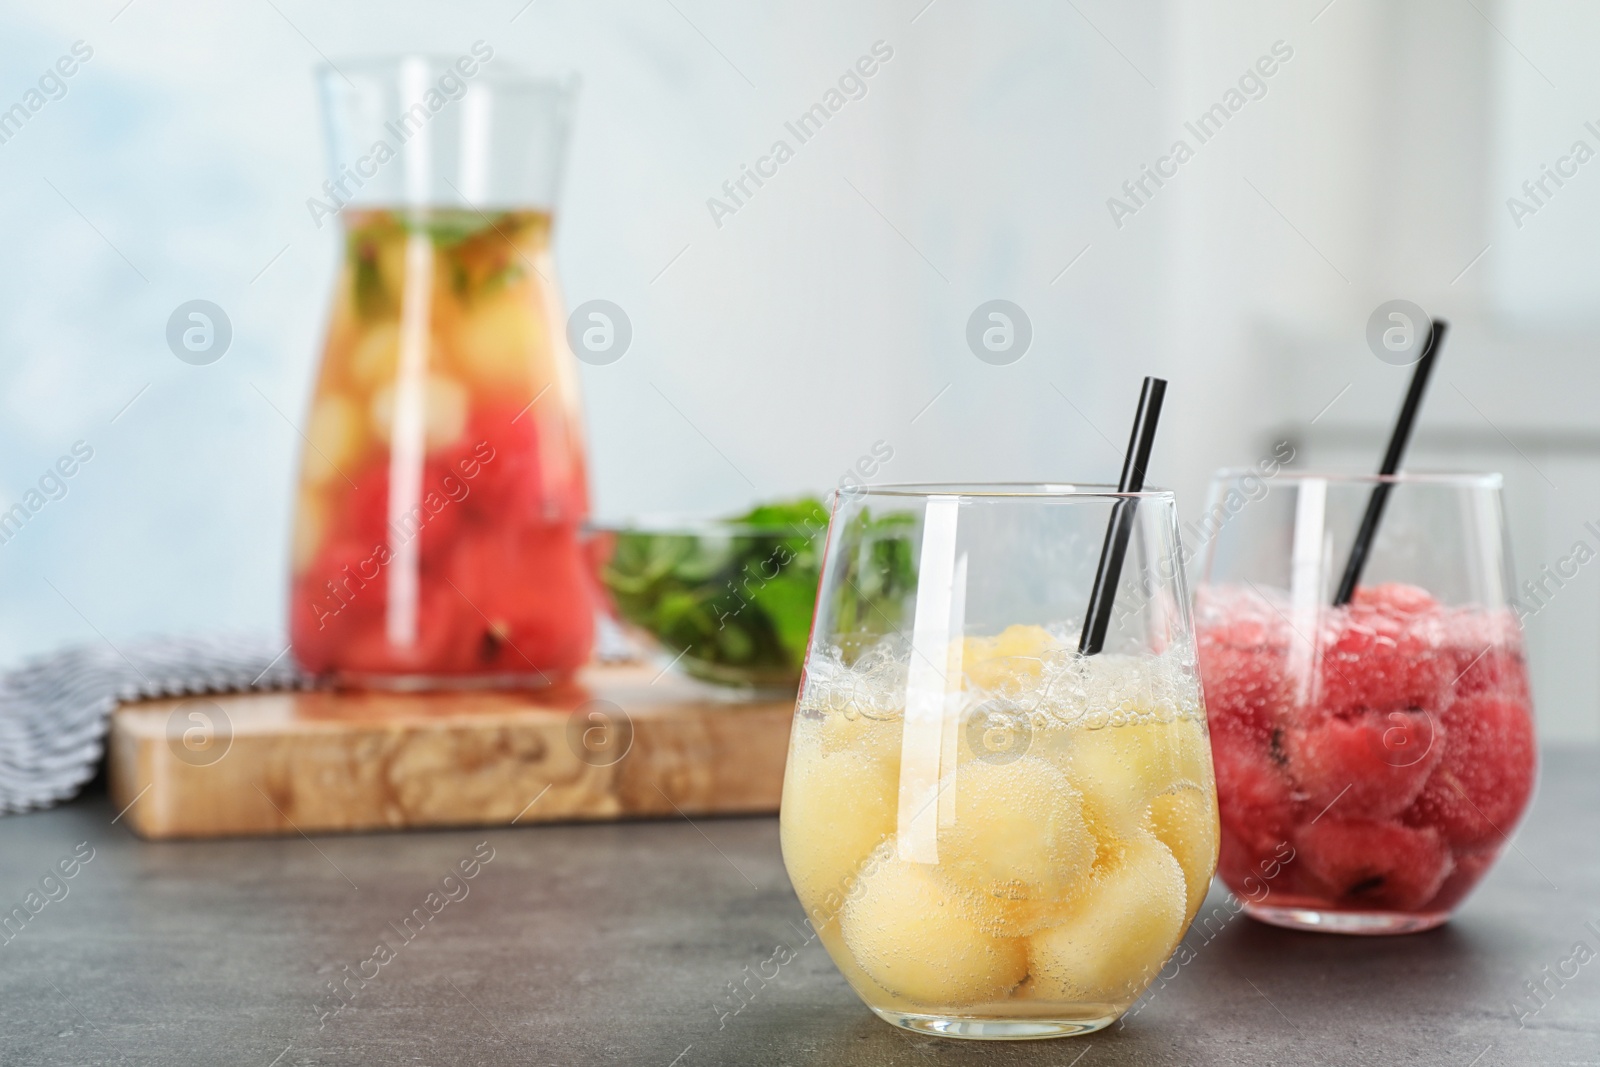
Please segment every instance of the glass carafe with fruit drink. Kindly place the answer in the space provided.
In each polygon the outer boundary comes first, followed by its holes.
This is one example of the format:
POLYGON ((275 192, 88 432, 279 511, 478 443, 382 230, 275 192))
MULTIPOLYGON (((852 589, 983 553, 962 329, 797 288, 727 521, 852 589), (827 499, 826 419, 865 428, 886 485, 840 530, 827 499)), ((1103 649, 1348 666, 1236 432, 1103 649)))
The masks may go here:
POLYGON ((553 204, 565 138, 568 93, 561 83, 510 75, 481 42, 463 56, 345 63, 320 75, 331 142, 332 177, 310 206, 318 221, 337 210, 343 246, 323 355, 307 420, 293 545, 291 634, 295 655, 306 669, 344 684, 401 687, 553 684, 585 662, 592 642, 594 598, 578 535, 588 507, 577 378, 550 249, 553 204))
POLYGON ((1212 732, 1222 824, 1221 876, 1256 918, 1283 926, 1351 933, 1400 933, 1444 923, 1497 859, 1526 808, 1534 783, 1536 749, 1521 629, 1511 599, 1513 589, 1498 474, 1347 477, 1283 472, 1267 480, 1254 471, 1225 471, 1216 476, 1203 526, 1211 535, 1197 592, 1199 651, 1212 732), (1336 603, 1363 514, 1379 485, 1387 504, 1349 602, 1336 603))
POLYGON ((1094 1031, 1117 1019, 1151 983, 1202 904, 1216 864, 1218 826, 1212 767, 1171 494, 1056 485, 880 486, 843 496, 835 505, 784 785, 780 835, 787 870, 810 921, 836 965, 870 1009, 895 1026, 957 1038, 1038 1038, 1094 1031), (1134 505, 1132 535, 1103 651, 1080 655, 1079 635, 1109 517, 1118 502, 1134 505))

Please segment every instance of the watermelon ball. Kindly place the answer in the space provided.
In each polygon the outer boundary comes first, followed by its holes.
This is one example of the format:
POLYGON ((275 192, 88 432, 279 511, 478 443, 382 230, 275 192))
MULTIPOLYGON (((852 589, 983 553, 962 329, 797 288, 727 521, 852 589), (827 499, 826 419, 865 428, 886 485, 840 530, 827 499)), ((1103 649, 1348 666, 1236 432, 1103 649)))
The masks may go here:
POLYGON ((1316 702, 1324 712, 1340 717, 1362 709, 1385 711, 1417 708, 1440 710, 1450 699, 1450 684, 1455 676, 1452 659, 1439 648, 1441 628, 1434 615, 1399 616, 1385 608, 1355 604, 1345 610, 1332 612, 1323 627, 1316 702))
POLYGON ((1274 616, 1268 616, 1256 605, 1237 609, 1239 614, 1208 613, 1200 625, 1201 640, 1214 646, 1247 649, 1283 648, 1287 640, 1284 624, 1274 616))
POLYGON ((436 577, 461 609, 468 629, 465 669, 544 674, 551 677, 568 674, 586 662, 592 647, 595 605, 588 567, 574 526, 503 522, 499 527, 465 531, 455 544, 447 572, 436 577))
POLYGON ((1391 817, 1407 809, 1418 796, 1443 754, 1443 732, 1427 712, 1409 710, 1380 712, 1367 711, 1348 719, 1328 718, 1284 730, 1283 743, 1289 773, 1304 792, 1311 810, 1320 812, 1335 804, 1341 817, 1376 819, 1391 817))
MULTIPOLYGON (((472 487, 466 511, 490 524, 507 516, 547 522, 578 522, 586 515, 588 506, 584 470, 570 438, 571 430, 558 408, 513 401, 481 403, 473 413, 462 445, 444 457, 472 487)), ((559 403, 553 397, 545 405, 559 403)))
POLYGON ((387 597, 386 575, 379 563, 378 551, 383 545, 346 538, 332 541, 321 549, 295 584, 290 597, 291 639, 298 662, 311 674, 326 673, 345 663, 344 650, 374 628, 381 629, 387 597))
POLYGON ((1531 794, 1536 763, 1536 750, 1530 708, 1525 702, 1491 694, 1475 694, 1459 698, 1444 715, 1446 727, 1439 766, 1403 817, 1408 825, 1436 828, 1448 843, 1459 849, 1475 849, 1497 843, 1513 829, 1525 809, 1531 794))
POLYGON ((1395 822, 1325 816, 1297 830, 1294 842, 1297 858, 1331 903, 1347 907, 1415 911, 1427 904, 1437 893, 1453 868, 1453 859, 1436 830, 1404 826, 1395 822))
POLYGON ((1289 840, 1296 818, 1296 806, 1290 781, 1268 752, 1235 733, 1221 730, 1213 735, 1213 756, 1219 800, 1219 813, 1224 842, 1223 853, 1231 860, 1241 848, 1249 858, 1245 866, 1253 866, 1259 858, 1272 855, 1279 845, 1289 840))
POLYGON ((1499 694, 1525 702, 1530 698, 1526 665, 1519 649, 1508 646, 1480 646, 1456 646, 1450 650, 1454 674, 1453 692, 1457 698, 1484 693, 1499 694))
POLYGON ((1321 887, 1306 875, 1297 859, 1292 829, 1269 850, 1252 851, 1231 835, 1225 825, 1221 835, 1221 846, 1217 872, 1219 879, 1242 901, 1259 904, 1272 902, 1267 898, 1305 898, 1315 902, 1321 895, 1321 887))
POLYGON ((331 509, 330 526, 336 534, 367 544, 386 543, 388 539, 387 520, 389 471, 387 461, 370 464, 355 474, 357 480, 352 486, 340 481, 335 488, 335 506, 331 509))
POLYGON ((1290 699, 1290 688, 1285 674, 1283 649, 1268 647, 1241 648, 1202 636, 1198 651, 1200 671, 1208 716, 1215 729, 1230 725, 1266 738, 1290 699))
POLYGON ((1494 693, 1526 703, 1530 700, 1526 663, 1523 655, 1520 625, 1512 611, 1460 610, 1445 617, 1443 644, 1451 660, 1453 696, 1458 697, 1482 693, 1494 693))
POLYGON ((1456 694, 1507 688, 1526 684, 1526 669, 1522 659, 1522 637, 1520 623, 1510 609, 1487 611, 1479 609, 1460 609, 1442 615, 1441 644, 1451 655, 1456 694))
POLYGON ((345 489, 332 518, 330 539, 341 537, 367 546, 368 554, 379 544, 397 552, 402 544, 418 541, 423 554, 430 557, 453 541, 463 510, 458 500, 465 493, 465 485, 448 467, 431 459, 423 468, 421 480, 407 495, 406 508, 399 514, 391 516, 390 472, 387 462, 372 464, 362 471, 356 487, 345 489))
POLYGON ((1453 910, 1479 883, 1498 858, 1499 850, 1493 848, 1481 851, 1456 853, 1453 870, 1430 903, 1430 910, 1441 911, 1453 910))
POLYGON ((423 580, 419 586, 415 609, 414 638, 409 644, 398 644, 390 639, 386 611, 362 616, 358 627, 353 627, 338 655, 336 667, 356 673, 394 673, 449 674, 472 669, 470 636, 462 630, 470 608, 463 604, 456 592, 423 580))
POLYGON ((1351 596, 1351 603, 1359 606, 1375 608, 1395 616, 1420 615, 1437 611, 1439 607, 1438 601, 1423 588, 1403 583, 1392 582, 1371 586, 1358 587, 1351 596))

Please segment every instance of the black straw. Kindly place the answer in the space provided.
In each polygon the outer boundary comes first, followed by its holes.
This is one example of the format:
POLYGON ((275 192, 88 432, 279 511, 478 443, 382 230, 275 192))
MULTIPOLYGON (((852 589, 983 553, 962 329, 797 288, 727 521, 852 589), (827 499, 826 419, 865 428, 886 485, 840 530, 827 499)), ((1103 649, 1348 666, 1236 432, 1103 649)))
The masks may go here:
MULTIPOLYGON (((1389 441, 1379 474, 1385 478, 1397 473, 1413 427, 1437 355, 1448 329, 1448 323, 1441 319, 1432 319, 1424 353, 1417 364, 1389 441)), ((1333 603, 1340 607, 1349 603, 1357 586, 1378 528, 1393 482, 1380 481, 1373 489, 1333 603)))
MULTIPOLYGON (((1078 650, 1083 655, 1096 655, 1102 650, 1110 620, 1114 599, 1133 526, 1137 500, 1122 497, 1114 504, 1101 554, 1078 650)), ((1118 486, 1118 493, 1136 493, 1142 491, 1148 462, 1167 384, 1164 379, 1146 376, 1144 382, 1118 486)))

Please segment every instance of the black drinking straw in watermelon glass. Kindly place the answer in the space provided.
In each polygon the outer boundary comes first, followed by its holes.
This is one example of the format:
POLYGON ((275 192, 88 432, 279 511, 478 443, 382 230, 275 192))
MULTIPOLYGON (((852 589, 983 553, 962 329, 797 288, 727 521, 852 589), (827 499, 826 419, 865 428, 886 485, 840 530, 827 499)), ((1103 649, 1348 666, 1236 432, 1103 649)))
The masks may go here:
POLYGON ((1255 469, 1218 472, 1209 504, 1220 515, 1222 500, 1247 498, 1205 547, 1196 595, 1198 650, 1215 761, 1221 823, 1220 876, 1255 918, 1287 927, 1357 934, 1405 933, 1445 923, 1495 862, 1528 804, 1537 761, 1522 630, 1509 601, 1513 587, 1499 474, 1403 474, 1398 469, 1445 326, 1436 320, 1427 352, 1414 373, 1381 470, 1375 477, 1283 472, 1264 480, 1255 469))
MULTIPOLYGON (((1391 435, 1379 473, 1383 478, 1397 473, 1412 432, 1425 390, 1448 328, 1446 321, 1434 319, 1430 325, 1430 331, 1421 357, 1416 366, 1406 395, 1391 435)), ((1380 480, 1373 488, 1334 600, 1335 605, 1346 605, 1351 600, 1382 517, 1391 483, 1380 480)))

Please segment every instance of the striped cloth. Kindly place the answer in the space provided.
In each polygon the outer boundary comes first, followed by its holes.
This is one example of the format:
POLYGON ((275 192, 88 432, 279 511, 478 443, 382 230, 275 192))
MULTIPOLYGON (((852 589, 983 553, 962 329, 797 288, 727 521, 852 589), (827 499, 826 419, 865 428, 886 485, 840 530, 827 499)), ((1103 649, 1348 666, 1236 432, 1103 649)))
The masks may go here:
POLYGON ((105 644, 78 646, 37 657, 0 677, 0 815, 46 807, 73 797, 95 774, 101 758, 111 710, 124 701, 199 694, 303 687, 310 683, 294 662, 284 641, 255 635, 158 639, 114 649, 105 644))

